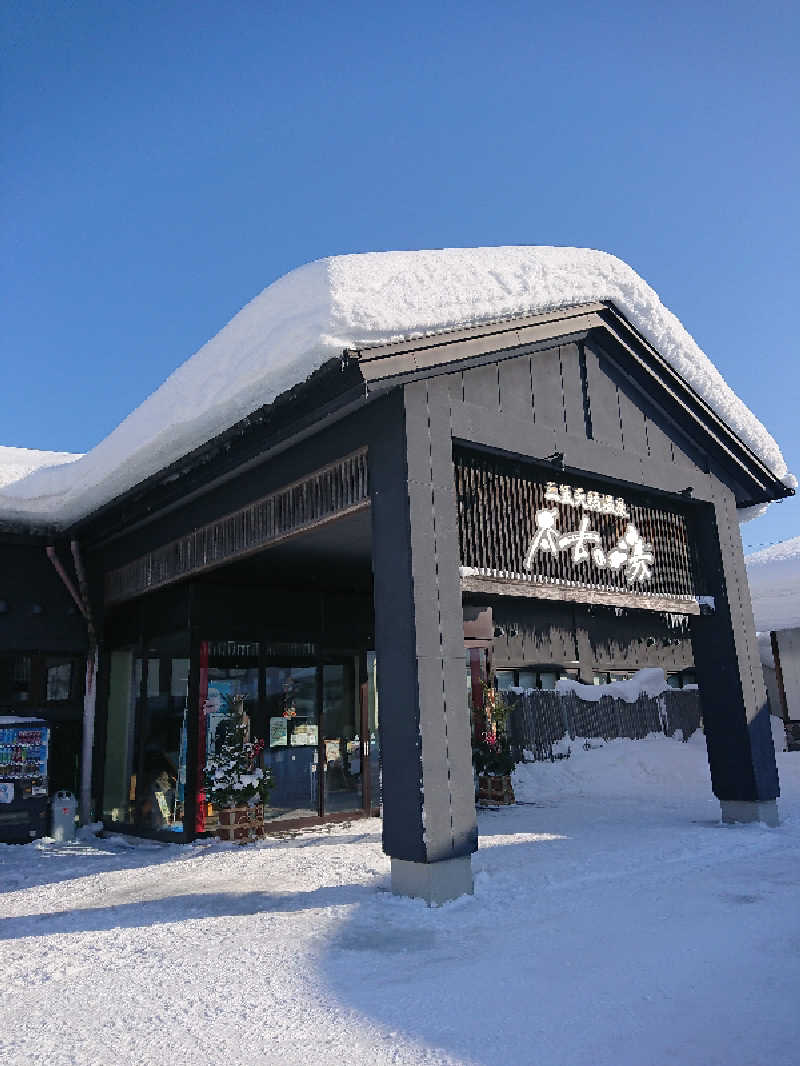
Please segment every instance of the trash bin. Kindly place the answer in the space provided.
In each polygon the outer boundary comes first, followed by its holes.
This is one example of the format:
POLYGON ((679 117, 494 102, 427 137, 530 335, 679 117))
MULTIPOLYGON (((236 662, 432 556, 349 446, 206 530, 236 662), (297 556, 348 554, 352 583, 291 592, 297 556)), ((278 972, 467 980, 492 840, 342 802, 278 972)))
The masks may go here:
POLYGON ((72 841, 75 837, 75 826, 76 800, 70 791, 57 791, 54 796, 52 802, 52 836, 57 841, 72 841))

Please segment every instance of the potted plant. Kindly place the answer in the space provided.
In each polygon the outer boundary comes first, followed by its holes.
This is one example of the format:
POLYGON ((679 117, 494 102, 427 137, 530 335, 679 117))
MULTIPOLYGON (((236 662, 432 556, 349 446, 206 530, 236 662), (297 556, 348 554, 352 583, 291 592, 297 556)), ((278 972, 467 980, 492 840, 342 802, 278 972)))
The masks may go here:
POLYGON ((509 804, 516 803, 511 778, 515 763, 511 746, 506 730, 509 709, 495 690, 483 683, 483 718, 482 725, 473 743, 473 762, 478 780, 478 802, 509 804))
POLYGON ((217 835, 224 840, 245 842, 264 835, 264 805, 268 800, 273 781, 269 770, 264 770, 256 764, 265 745, 262 739, 249 740, 249 720, 244 707, 246 695, 237 693, 225 697, 224 736, 216 751, 207 761, 204 773, 206 796, 218 813, 217 835))

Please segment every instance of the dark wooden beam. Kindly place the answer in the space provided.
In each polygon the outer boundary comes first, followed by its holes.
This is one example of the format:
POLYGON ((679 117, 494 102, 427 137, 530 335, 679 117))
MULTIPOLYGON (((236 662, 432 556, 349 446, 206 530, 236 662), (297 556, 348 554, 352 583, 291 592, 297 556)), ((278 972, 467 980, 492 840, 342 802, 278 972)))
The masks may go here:
POLYGON ((621 607, 631 609, 696 615, 700 614, 700 605, 696 598, 684 598, 592 588, 587 588, 491 576, 471 575, 461 577, 462 594, 481 594, 596 605, 621 607))

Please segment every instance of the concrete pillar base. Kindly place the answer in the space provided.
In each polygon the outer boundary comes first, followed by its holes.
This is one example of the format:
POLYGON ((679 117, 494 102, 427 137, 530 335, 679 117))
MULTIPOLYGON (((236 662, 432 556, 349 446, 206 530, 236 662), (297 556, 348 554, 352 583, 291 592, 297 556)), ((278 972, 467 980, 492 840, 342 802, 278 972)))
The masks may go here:
POLYGON ((391 860, 391 889, 393 894, 409 897, 424 899, 429 906, 443 903, 467 894, 473 894, 474 889, 470 855, 453 859, 429 863, 421 863, 393 858, 391 860))
POLYGON ((730 801, 720 800, 723 823, 738 823, 761 822, 770 827, 776 827, 780 824, 776 800, 766 801, 730 801))

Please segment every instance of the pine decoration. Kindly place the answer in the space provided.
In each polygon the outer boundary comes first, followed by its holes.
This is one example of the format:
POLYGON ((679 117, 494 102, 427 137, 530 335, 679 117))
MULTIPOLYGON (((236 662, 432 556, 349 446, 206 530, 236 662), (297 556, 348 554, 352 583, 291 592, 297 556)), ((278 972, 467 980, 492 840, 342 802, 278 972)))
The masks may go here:
POLYGON ((257 766, 258 757, 264 748, 264 741, 259 739, 252 741, 248 739, 248 722, 244 707, 246 696, 240 693, 225 696, 226 726, 225 739, 218 752, 208 759, 205 769, 205 787, 207 799, 217 808, 252 806, 267 803, 273 782, 270 771, 257 766))

